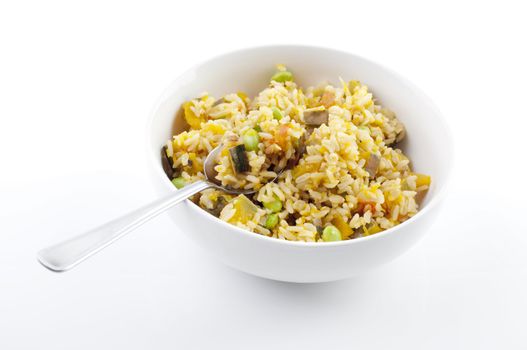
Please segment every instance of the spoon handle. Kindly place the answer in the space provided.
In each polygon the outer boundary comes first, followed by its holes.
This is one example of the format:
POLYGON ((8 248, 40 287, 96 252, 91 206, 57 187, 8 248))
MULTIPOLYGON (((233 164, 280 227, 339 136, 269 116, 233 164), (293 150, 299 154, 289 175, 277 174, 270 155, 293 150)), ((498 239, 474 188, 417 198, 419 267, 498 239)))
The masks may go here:
POLYGON ((40 263, 47 268, 55 272, 62 272, 68 270, 109 245, 146 222, 182 201, 199 192, 213 186, 205 181, 199 181, 189 185, 166 197, 157 200, 124 216, 109 222, 97 228, 50 247, 43 249, 37 253, 37 257, 40 263))

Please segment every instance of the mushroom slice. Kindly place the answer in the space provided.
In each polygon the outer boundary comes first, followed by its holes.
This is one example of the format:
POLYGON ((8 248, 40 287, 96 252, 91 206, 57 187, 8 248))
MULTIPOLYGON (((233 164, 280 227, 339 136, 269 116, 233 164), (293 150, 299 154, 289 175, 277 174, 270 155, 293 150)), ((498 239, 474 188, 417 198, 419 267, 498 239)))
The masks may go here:
POLYGON ((228 203, 228 202, 223 196, 219 196, 217 201, 212 209, 206 209, 208 212, 217 217, 219 217, 220 214, 223 209, 228 203))
POLYGON ((397 135, 395 141, 396 142, 400 142, 405 138, 406 134, 406 130, 403 124, 401 123, 400 122, 401 129, 397 135))
POLYGON ((300 139, 298 141, 298 146, 296 147, 294 156, 288 160, 286 167, 287 169, 291 169, 295 167, 298 163, 306 151, 306 141, 307 137, 305 132, 300 139))
POLYGON ((414 196, 415 201, 419 207, 421 206, 428 191, 429 190, 421 190, 416 193, 415 198, 414 196))
POLYGON ((327 110, 316 110, 312 111, 305 111, 304 114, 304 120, 307 125, 315 126, 319 126, 323 124, 327 124, 328 122, 329 114, 327 110))
POLYGON ((162 166, 164 171, 167 176, 171 179, 174 177, 174 170, 172 166, 172 162, 170 158, 168 157, 167 152, 167 146, 164 146, 161 150, 161 154, 162 166))
POLYGON ((380 156, 377 155, 372 153, 368 158, 365 165, 365 170, 368 172, 369 176, 373 178, 377 173, 380 163, 380 156))

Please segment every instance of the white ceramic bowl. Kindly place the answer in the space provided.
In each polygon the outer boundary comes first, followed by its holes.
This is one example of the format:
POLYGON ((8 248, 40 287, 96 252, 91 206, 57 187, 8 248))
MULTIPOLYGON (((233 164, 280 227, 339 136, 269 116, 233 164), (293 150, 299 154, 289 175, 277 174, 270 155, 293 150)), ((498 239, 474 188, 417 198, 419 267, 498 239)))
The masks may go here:
POLYGON ((350 53, 325 48, 287 45, 250 48, 221 55, 198 65, 182 75, 165 91, 150 117, 147 133, 150 164, 153 171, 152 179, 159 190, 160 196, 176 190, 163 171, 160 160, 160 150, 173 133, 182 131, 176 119, 183 118, 178 112, 182 103, 206 90, 216 97, 234 91, 243 91, 252 96, 266 87, 277 63, 283 63, 292 70, 300 86, 307 86, 326 81, 338 84, 338 78, 359 80, 367 84, 381 103, 395 112, 407 127, 407 137, 402 147, 412 161, 415 170, 432 176, 432 185, 418 214, 396 227, 372 236, 347 241, 322 243, 289 242, 252 233, 228 224, 209 214, 189 200, 168 211, 176 225, 199 245, 233 268, 255 275, 271 279, 294 282, 320 282, 344 279, 369 270, 390 261, 409 249, 423 236, 437 214, 439 204, 443 196, 452 164, 452 144, 449 130, 441 114, 430 100, 415 86, 401 76, 378 64, 350 53))

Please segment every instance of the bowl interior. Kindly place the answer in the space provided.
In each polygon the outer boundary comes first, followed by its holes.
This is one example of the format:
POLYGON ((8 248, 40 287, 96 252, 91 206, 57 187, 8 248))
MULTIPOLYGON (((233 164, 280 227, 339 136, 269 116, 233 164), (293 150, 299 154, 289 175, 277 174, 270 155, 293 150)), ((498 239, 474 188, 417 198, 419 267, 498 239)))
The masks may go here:
POLYGON ((451 164, 451 143, 449 131, 440 114, 431 101, 415 86, 397 74, 375 63, 355 55, 330 49, 298 46, 270 46, 248 49, 229 53, 209 60, 188 71, 178 78, 165 92, 153 113, 149 131, 150 155, 153 159, 161 180, 170 184, 163 172, 160 161, 160 149, 173 134, 182 131, 186 126, 180 111, 181 104, 205 91, 216 97, 232 92, 243 91, 251 97, 266 87, 277 63, 285 64, 294 74, 296 82, 303 87, 317 84, 323 81, 339 84, 339 76, 345 81, 358 80, 368 85, 374 96, 382 105, 395 112, 397 116, 406 126, 407 136, 402 145, 403 150, 411 159, 414 171, 432 175, 432 186, 423 204, 424 208, 445 185, 451 164))

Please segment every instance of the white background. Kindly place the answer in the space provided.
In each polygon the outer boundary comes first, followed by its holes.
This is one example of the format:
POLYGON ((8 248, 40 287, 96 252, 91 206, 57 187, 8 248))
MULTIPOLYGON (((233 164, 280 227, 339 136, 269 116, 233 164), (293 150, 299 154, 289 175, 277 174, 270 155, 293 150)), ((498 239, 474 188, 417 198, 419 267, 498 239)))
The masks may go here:
POLYGON ((279 1, 239 2, 201 0, 181 2, 92 1, 83 3, 48 1, 0 1, 0 349, 245 349, 523 349, 527 348, 527 242, 525 169, 527 54, 525 48, 526 10, 504 0, 493 4, 453 2, 347 1, 293 2, 279 1), (195 63, 231 49, 274 43, 295 43, 338 47, 378 61, 408 77, 432 97, 452 125, 456 144, 456 170, 442 214, 425 239, 400 259, 367 275, 340 282, 315 285, 284 284, 252 277, 220 265, 185 238, 166 216, 161 216, 69 273, 53 274, 36 263, 35 252, 47 245, 83 231, 154 199, 145 158, 145 120, 159 94, 173 79, 195 63))

